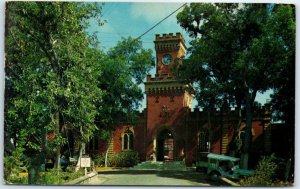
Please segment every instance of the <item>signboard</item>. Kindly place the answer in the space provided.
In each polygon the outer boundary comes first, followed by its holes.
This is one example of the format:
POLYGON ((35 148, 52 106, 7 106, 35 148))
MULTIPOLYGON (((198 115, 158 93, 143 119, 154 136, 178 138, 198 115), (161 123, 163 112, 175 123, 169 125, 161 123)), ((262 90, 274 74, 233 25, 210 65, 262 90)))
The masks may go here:
POLYGON ((91 167, 91 158, 89 157, 83 157, 79 160, 81 160, 80 165, 82 167, 91 167))

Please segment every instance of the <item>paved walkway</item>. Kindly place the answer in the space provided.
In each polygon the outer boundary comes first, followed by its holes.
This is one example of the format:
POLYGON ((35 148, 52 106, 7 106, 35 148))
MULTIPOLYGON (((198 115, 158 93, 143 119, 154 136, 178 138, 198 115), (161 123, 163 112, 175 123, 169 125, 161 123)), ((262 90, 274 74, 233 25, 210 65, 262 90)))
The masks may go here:
POLYGON ((210 181, 204 173, 201 173, 189 171, 173 171, 167 170, 169 171, 147 170, 111 170, 109 171, 102 171, 96 176, 92 178, 89 182, 84 185, 122 186, 182 186, 217 186, 220 184, 210 181))

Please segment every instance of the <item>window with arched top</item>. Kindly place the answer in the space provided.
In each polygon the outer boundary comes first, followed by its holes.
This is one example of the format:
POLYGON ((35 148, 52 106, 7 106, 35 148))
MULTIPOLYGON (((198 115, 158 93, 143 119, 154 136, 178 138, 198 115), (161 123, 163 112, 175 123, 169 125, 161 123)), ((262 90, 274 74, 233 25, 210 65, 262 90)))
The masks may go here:
POLYGON ((198 151, 201 152, 209 152, 210 145, 209 138, 209 134, 207 130, 202 130, 204 131, 200 131, 198 137, 198 151))
POLYGON ((134 141, 133 132, 128 129, 124 132, 123 138, 122 145, 123 143, 122 147, 123 145, 123 150, 132 150, 133 148, 134 141))

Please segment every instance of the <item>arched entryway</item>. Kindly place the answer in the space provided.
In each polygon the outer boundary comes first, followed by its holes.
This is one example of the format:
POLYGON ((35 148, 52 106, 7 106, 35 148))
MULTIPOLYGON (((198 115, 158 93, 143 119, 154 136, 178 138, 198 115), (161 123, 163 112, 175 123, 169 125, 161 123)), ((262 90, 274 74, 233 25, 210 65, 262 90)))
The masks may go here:
POLYGON ((174 160, 174 137, 172 133, 169 129, 164 129, 158 134, 157 139, 157 161, 170 161, 174 160))

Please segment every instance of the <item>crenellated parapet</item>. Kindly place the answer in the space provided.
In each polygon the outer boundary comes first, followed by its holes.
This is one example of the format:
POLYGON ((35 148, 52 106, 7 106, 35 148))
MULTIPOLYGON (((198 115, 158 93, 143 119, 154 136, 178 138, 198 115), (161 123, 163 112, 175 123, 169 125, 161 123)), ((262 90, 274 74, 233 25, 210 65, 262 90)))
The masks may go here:
POLYGON ((180 83, 176 83, 170 82, 168 86, 166 83, 152 83, 149 85, 145 85, 145 90, 146 94, 150 94, 148 95, 155 94, 181 94, 187 89, 186 85, 180 83))
POLYGON ((147 82, 151 82, 162 81, 168 81, 166 80, 172 81, 174 80, 174 76, 170 76, 169 74, 165 74, 161 75, 156 74, 154 78, 152 77, 150 76, 152 75, 147 75, 147 82))
POLYGON ((155 41, 154 40, 155 45, 155 49, 158 53, 159 52, 176 51, 180 49, 182 49, 186 50, 185 40, 184 39, 181 34, 182 33, 176 33, 174 36, 173 33, 168 33, 170 34, 164 34, 161 36, 160 34, 156 34, 155 41))
MULTIPOLYGON (((253 120, 263 120, 267 122, 271 121, 271 108, 270 104, 266 104, 263 106, 254 106, 252 109, 252 114, 253 120)), ((210 114, 211 116, 218 117, 222 116, 229 120, 234 120, 238 119, 239 111, 236 109, 226 109, 226 111, 221 111, 225 109, 219 108, 214 108, 210 110, 210 114)), ((197 107, 190 112, 190 114, 191 118, 206 119, 207 119, 208 111, 208 109, 200 109, 197 107)), ((246 110, 243 108, 241 111, 242 117, 245 118, 246 114, 246 110)))
POLYGON ((174 95, 183 93, 184 92, 184 88, 182 87, 168 87, 160 88, 162 87, 158 88, 156 87, 154 88, 149 88, 146 93, 150 95, 153 94, 174 94, 174 95))
POLYGON ((187 91, 191 93, 192 93, 192 86, 187 84, 183 81, 180 81, 172 79, 168 79, 150 78, 145 84, 145 90, 146 94, 150 95, 153 94, 181 94, 187 91))
POLYGON ((165 34, 159 35, 161 34, 156 34, 155 39, 157 41, 173 40, 179 39, 183 41, 184 43, 185 41, 180 32, 177 32, 174 36, 173 33, 165 34))

